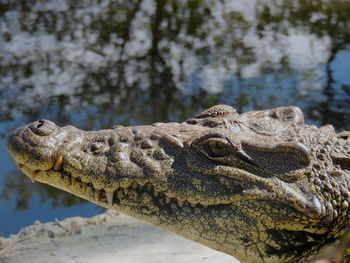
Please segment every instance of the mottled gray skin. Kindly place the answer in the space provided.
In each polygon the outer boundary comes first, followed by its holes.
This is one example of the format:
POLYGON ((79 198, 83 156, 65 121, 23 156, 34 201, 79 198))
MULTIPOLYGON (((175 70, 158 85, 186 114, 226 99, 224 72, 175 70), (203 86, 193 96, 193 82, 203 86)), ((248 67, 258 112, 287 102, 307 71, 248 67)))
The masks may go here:
POLYGON ((286 107, 263 111, 256 111, 239 114, 230 106, 217 105, 182 123, 157 123, 148 126, 118 127, 108 130, 86 132, 72 126, 60 127, 49 121, 41 120, 15 130, 9 137, 7 145, 19 168, 34 180, 50 184, 108 208, 118 210, 213 248, 230 254, 244 262, 306 262, 322 248, 344 234, 349 221, 350 132, 336 134, 332 126, 328 125, 320 128, 304 124, 302 112, 297 107, 286 107))

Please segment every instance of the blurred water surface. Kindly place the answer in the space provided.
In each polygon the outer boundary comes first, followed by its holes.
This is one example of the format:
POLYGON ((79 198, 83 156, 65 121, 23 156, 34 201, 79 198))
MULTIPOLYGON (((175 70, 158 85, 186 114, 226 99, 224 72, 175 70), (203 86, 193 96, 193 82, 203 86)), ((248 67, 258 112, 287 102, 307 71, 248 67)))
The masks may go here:
POLYGON ((206 108, 219 103, 231 104, 239 111, 262 109, 295 104, 303 109, 307 122, 318 125, 333 124, 337 130, 350 130, 350 7, 349 1, 303 0, 278 1, 212 0, 169 1, 153 0, 112 1, 108 0, 45 0, 7 0, 0 2, 0 151, 1 156, 0 183, 0 235, 16 234, 21 227, 32 224, 35 220, 48 221, 75 215, 90 216, 103 210, 76 197, 45 185, 33 184, 15 166, 6 150, 4 138, 12 129, 40 118, 50 119, 60 125, 72 124, 82 129, 93 130, 110 127, 117 124, 125 125, 146 124, 158 121, 181 121, 206 108))

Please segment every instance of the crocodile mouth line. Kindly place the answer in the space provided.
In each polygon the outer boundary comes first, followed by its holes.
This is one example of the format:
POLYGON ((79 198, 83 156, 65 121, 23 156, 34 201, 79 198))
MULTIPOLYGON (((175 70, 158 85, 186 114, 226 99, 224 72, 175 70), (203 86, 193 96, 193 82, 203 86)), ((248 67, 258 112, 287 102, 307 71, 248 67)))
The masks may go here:
POLYGON ((141 200, 143 194, 147 194, 151 196, 154 204, 158 206, 173 208, 175 206, 179 209, 186 207, 193 209, 198 208, 204 208, 220 206, 220 204, 210 205, 206 205, 198 203, 193 203, 186 200, 182 201, 174 197, 168 197, 164 191, 157 191, 152 183, 148 182, 142 184, 135 181, 131 181, 126 188, 121 186, 112 188, 104 188, 98 189, 90 182, 82 182, 80 178, 73 177, 70 173, 62 169, 63 157, 59 156, 51 169, 45 170, 31 170, 26 164, 16 163, 20 170, 29 176, 33 183, 37 181, 41 181, 48 184, 51 184, 46 178, 42 180, 41 175, 44 173, 49 173, 51 174, 56 173, 59 178, 60 184, 60 188, 84 198, 92 201, 107 208, 111 208, 115 205, 120 207, 122 199, 129 198, 141 200))

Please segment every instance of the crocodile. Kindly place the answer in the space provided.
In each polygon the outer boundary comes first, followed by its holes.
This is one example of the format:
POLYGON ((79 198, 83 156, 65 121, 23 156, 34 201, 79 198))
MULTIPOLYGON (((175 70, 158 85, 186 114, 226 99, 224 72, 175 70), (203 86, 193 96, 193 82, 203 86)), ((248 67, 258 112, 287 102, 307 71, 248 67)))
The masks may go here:
POLYGON ((350 131, 337 133, 331 125, 319 127, 305 124, 303 114, 299 108, 290 106, 258 111, 252 111, 239 114, 232 106, 216 105, 181 123, 176 122, 127 127, 119 126, 97 131, 84 131, 73 126, 60 127, 48 120, 40 120, 14 130, 7 139, 7 146, 19 169, 32 179, 64 190, 106 208, 116 210, 233 256, 242 262, 261 263, 309 262, 324 247, 335 242, 346 233, 349 221, 350 183, 350 131))

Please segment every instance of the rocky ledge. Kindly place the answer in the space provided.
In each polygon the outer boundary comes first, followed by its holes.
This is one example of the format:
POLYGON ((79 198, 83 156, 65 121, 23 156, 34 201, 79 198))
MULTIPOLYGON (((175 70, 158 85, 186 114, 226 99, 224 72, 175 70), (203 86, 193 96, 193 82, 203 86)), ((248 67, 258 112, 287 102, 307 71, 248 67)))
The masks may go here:
POLYGON ((16 235, 5 238, 0 237, 0 263, 45 263, 49 262, 56 263, 94 263, 98 262, 111 263, 136 263, 140 262, 147 263, 181 263, 185 262, 204 263, 238 263, 232 257, 185 239, 175 234, 163 231, 125 215, 112 211, 108 211, 104 213, 91 218, 74 217, 59 221, 44 223, 37 221, 32 225, 23 229, 16 235))

